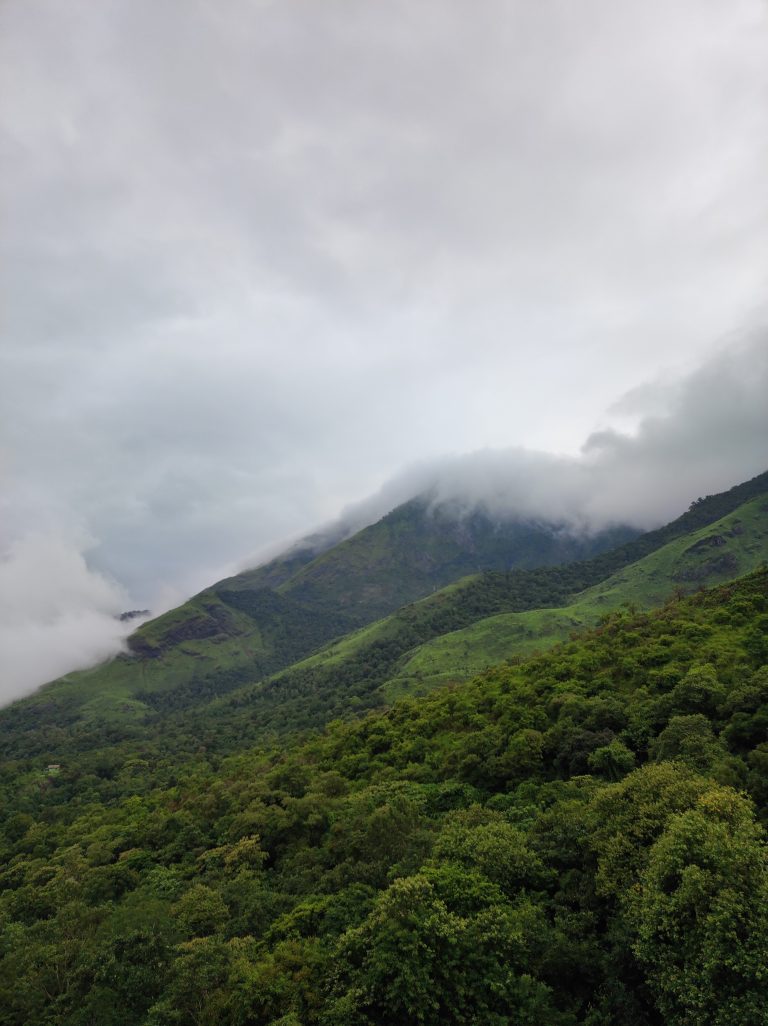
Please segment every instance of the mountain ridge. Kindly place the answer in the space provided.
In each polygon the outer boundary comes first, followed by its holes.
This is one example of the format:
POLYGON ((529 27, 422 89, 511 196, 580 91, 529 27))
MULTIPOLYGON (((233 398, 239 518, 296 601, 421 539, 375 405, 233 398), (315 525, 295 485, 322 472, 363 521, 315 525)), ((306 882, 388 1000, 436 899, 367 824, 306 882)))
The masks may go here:
MULTIPOLYGON (((96 747, 104 733, 138 736, 146 726, 212 701, 216 707, 231 692, 234 705, 213 731, 200 712, 200 733, 223 737, 228 729, 252 737, 255 709, 240 691, 246 686, 269 698, 269 716, 264 731, 316 728, 329 717, 359 712, 382 703, 383 695, 376 690, 394 675, 390 672, 410 649, 499 613, 557 607, 647 550, 653 551, 738 505, 745 497, 766 495, 768 472, 716 496, 697 501, 681 517, 662 528, 587 561, 537 569, 475 575, 450 585, 430 599, 404 606, 393 615, 403 625, 401 634, 375 642, 362 662, 330 666, 315 683, 300 681, 299 693, 313 688, 318 700, 327 693, 331 704, 308 719, 303 712, 292 725, 290 709, 296 709, 290 680, 297 649, 295 626, 301 629, 306 648, 302 658, 317 661, 311 652, 328 646, 329 620, 314 624, 305 606, 284 594, 263 589, 232 591, 227 605, 220 594, 228 580, 200 594, 184 606, 142 626, 132 637, 146 644, 148 651, 122 656, 96 669, 68 675, 0 713, 0 747, 6 747, 16 724, 26 724, 35 738, 40 724, 50 720, 79 736, 91 730, 96 747), (251 602, 259 605, 260 628, 247 608, 251 602), (272 616, 272 635, 263 629, 267 616, 272 616), (246 717, 238 727, 233 726, 239 715, 246 717), (285 619, 286 607, 296 620, 285 619)), ((332 625, 333 633, 351 639, 342 616, 332 625)))

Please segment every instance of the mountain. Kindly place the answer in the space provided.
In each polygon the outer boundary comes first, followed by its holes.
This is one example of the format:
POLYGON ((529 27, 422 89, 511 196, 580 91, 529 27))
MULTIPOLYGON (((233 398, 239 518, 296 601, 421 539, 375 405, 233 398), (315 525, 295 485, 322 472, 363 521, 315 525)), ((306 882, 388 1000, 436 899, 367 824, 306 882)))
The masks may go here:
MULTIPOLYGON (((237 722, 255 738, 268 729, 278 731, 316 726, 338 716, 388 703, 406 694, 423 694, 436 686, 469 678, 492 664, 538 652, 596 623, 622 606, 649 610, 671 597, 742 576, 768 561, 768 495, 766 491, 708 526, 684 533, 632 563, 627 559, 674 532, 671 527, 590 561, 534 571, 479 575, 465 579, 333 643, 269 679, 237 690, 213 705, 203 704, 198 717, 201 734, 217 731, 219 736, 228 734, 237 722), (623 568, 590 587, 582 588, 612 564, 623 568)), ((146 698, 157 708, 170 712, 196 700, 193 691, 146 698)), ((704 512, 699 507, 677 522, 677 531, 698 521, 704 512)), ((711 505, 722 509, 720 496, 711 505)))
MULTIPOLYGON (((205 662, 205 642, 216 643, 214 663, 230 668, 230 653, 249 667, 252 680, 268 675, 317 649, 324 642, 372 622, 467 575, 485 571, 509 572, 574 564, 564 590, 561 570, 534 574, 514 573, 506 579, 505 588, 516 593, 514 608, 534 608, 594 583, 672 540, 720 518, 754 496, 768 493, 768 472, 718 495, 696 500, 685 514, 663 528, 641 535, 627 527, 608 528, 590 537, 571 534, 561 525, 514 520, 498 523, 479 511, 460 517, 420 499, 405 503, 374 524, 337 543, 329 545, 328 536, 311 539, 265 565, 220 582, 178 608, 141 627, 130 639, 132 653, 144 658, 188 655, 205 662)), ((144 676, 153 680, 159 675, 145 665, 144 676)))
POLYGON ((479 510, 464 512, 433 505, 423 497, 402 504, 375 523, 314 556, 310 547, 300 546, 278 560, 214 586, 217 593, 269 587, 309 608, 336 608, 352 627, 366 624, 461 577, 481 571, 556 565, 586 558, 612 548, 638 535, 638 530, 623 526, 608 528, 591 535, 574 533, 564 524, 515 519, 500 521, 479 510))
POLYGON ((68 722, 75 715, 86 720, 123 722, 144 714, 148 708, 139 696, 182 689, 223 691, 250 681, 266 678, 314 651, 331 640, 396 609, 401 604, 430 593, 444 583, 478 569, 551 564, 600 551, 637 533, 629 528, 610 528, 591 537, 570 536, 561 525, 514 521, 498 523, 480 513, 464 517, 433 509, 425 499, 407 503, 353 536, 334 543, 334 531, 307 540, 266 565, 219 582, 177 608, 142 625, 128 640, 130 653, 92 671, 67 676, 37 696, 40 708, 58 708, 59 722, 68 722))
POLYGON ((626 609, 609 615, 601 626, 543 655, 328 730, 307 740, 239 750, 226 760, 198 748, 195 721, 187 721, 187 746, 165 736, 116 742, 98 752, 72 750, 67 759, 5 764, 0 782, 0 1026, 365 1026, 415 1022, 428 1026, 524 1022, 532 1026, 691 1026, 750 1026, 768 1021, 768 860, 763 822, 768 818, 768 573, 764 569, 734 583, 674 601, 647 615, 626 609))
POLYGON ((142 626, 128 641, 132 652, 141 658, 164 658, 176 648, 205 659, 204 653, 194 648, 195 643, 211 641, 227 649, 232 638, 247 639, 242 650, 254 676, 265 676, 303 656, 331 638, 351 631, 470 572, 559 564, 612 548, 638 532, 626 527, 609 528, 589 537, 571 535, 560 525, 513 521, 498 523, 480 512, 459 518, 415 500, 397 508, 371 526, 317 554, 310 540, 267 564, 223 580, 176 609, 142 626))
POLYGON ((426 691, 440 683, 466 679, 497 663, 545 649, 588 627, 595 626, 609 614, 624 607, 645 611, 661 605, 672 596, 685 594, 743 576, 768 561, 768 496, 759 496, 712 524, 683 536, 572 597, 566 605, 500 614, 476 620, 471 626, 439 636, 411 651, 383 689, 389 701, 404 689, 411 693, 426 691))
MULTIPOLYGON (((58 758, 71 749, 99 749, 109 740, 161 736, 185 745, 191 735, 211 750, 226 751, 276 734, 316 728, 334 718, 376 707, 403 691, 415 692, 466 676, 488 664, 549 645, 626 601, 649 606, 677 589, 692 590, 705 583, 739 576, 767 557, 765 527, 768 505, 768 473, 721 494, 699 500, 675 522, 591 558, 562 565, 473 574, 350 634, 348 612, 333 601, 300 601, 309 569, 331 585, 340 575, 326 574, 327 565, 345 569, 347 583, 354 580, 360 566, 346 553, 373 550, 376 539, 390 539, 400 531, 410 538, 425 534, 426 510, 402 509, 314 560, 289 568, 275 564, 219 583, 173 611, 142 626, 131 638, 131 653, 89 671, 69 675, 0 713, 0 750, 7 758, 48 756, 58 758), (644 574, 654 582, 643 596, 632 583, 644 574), (283 579, 274 589, 264 587, 264 573, 283 579), (724 546, 706 543, 708 529, 713 539, 728 535, 724 546), (615 575, 635 565, 622 582, 615 575), (657 552, 656 563, 642 563, 657 552)), ((490 523, 475 546, 487 552, 494 542, 490 523)))
MULTIPOLYGON (((403 536, 412 559, 427 513, 407 508, 361 540, 352 537, 313 557, 298 552, 217 585, 135 632, 129 654, 55 682, 0 714, 0 1026, 363 1026, 408 1021, 433 1026, 526 1022, 534 1026, 691 1026, 748 1026, 768 1020, 768 847, 761 823, 768 822, 768 498, 768 474, 701 501, 669 525, 582 560, 472 573, 358 627, 343 588, 365 595, 362 556, 403 536)), ((368 612, 395 598, 398 582, 383 563, 373 576, 368 612)), ((438 536, 433 574, 469 558, 438 536)), ((464 548, 480 559, 496 544, 489 524, 464 548)), ((557 532, 545 528, 539 553, 556 551, 557 532)), ((525 525, 529 555, 537 526, 525 525)))

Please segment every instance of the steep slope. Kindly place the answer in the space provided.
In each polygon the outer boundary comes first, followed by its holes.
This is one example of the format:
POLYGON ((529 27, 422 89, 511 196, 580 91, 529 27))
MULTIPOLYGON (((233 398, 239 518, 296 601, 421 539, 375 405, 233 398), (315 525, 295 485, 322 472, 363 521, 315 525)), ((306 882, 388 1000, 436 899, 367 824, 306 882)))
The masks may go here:
POLYGON ((467 679, 488 666, 510 658, 532 654, 598 622, 604 615, 627 604, 645 610, 661 604, 673 593, 682 593, 736 578, 768 561, 768 494, 749 501, 721 520, 678 538, 586 590, 573 588, 574 581, 587 580, 609 557, 530 574, 541 587, 529 589, 541 599, 544 577, 557 601, 532 608, 525 606, 525 590, 521 597, 519 574, 483 576, 467 579, 345 637, 279 674, 275 679, 233 694, 227 701, 236 708, 250 707, 260 722, 269 722, 281 730, 289 722, 309 727, 325 704, 327 718, 343 714, 345 703, 367 706, 408 694, 423 694, 437 685, 467 679))
POLYGON ((522 665, 501 667, 469 683, 332 729, 302 744, 240 753, 224 763, 190 747, 172 759, 134 743, 52 768, 6 767, 0 786, 0 1026, 180 1026, 189 1022, 222 1026, 342 1026, 415 1022, 431 1026, 524 1022, 532 1026, 691 1026, 750 1026, 768 1021, 768 860, 766 856, 768 682, 768 575, 764 570, 727 587, 673 602, 650 615, 616 613, 599 629, 522 665))
POLYGON ((451 582, 472 573, 487 570, 505 571, 517 567, 525 569, 567 563, 611 549, 638 535, 638 531, 625 527, 607 529, 590 536, 574 535, 562 525, 518 520, 499 522, 479 511, 460 516, 417 499, 398 507, 381 520, 330 549, 296 571, 277 590, 315 608, 337 607, 358 626, 368 623, 451 582))
MULTIPOLYGON (((316 608, 295 598, 290 588, 270 589, 244 587, 242 577, 224 581, 177 609, 142 626, 131 638, 132 654, 90 671, 69 675, 0 713, 0 751, 11 757, 20 751, 57 753, 88 736, 94 749, 107 737, 146 736, 156 729, 172 732, 185 710, 198 708, 196 732, 204 743, 229 750, 245 739, 321 725, 336 716, 358 712, 381 703, 387 696, 379 689, 394 678, 400 687, 403 666, 428 641, 471 626, 492 615, 568 605, 578 593, 669 542, 717 519, 751 496, 767 494, 768 473, 722 494, 701 500, 670 525, 589 560, 555 567, 482 574, 459 582, 399 611, 392 618, 350 635, 325 652, 292 666, 296 659, 318 651, 328 639, 348 632, 349 619, 335 607, 316 608)), ((425 657, 428 665, 409 668, 409 688, 465 674, 493 657, 512 654, 505 640, 485 653, 491 641, 475 643, 469 659, 453 648, 433 666, 434 652, 425 657)), ((562 635, 563 623, 554 618, 549 638, 562 635)), ((546 632, 539 623, 536 643, 545 641, 546 632)), ((735 566, 732 576, 748 568, 746 563, 735 566)), ((517 628, 507 624, 514 643, 517 628)))
POLYGON ((384 687, 388 700, 401 692, 422 693, 439 684, 468 678, 495 664, 539 651, 567 638, 572 633, 595 625, 606 615, 624 606, 645 610, 659 606, 674 593, 682 594, 737 578, 768 562, 768 501, 761 497, 739 507, 735 512, 707 527, 677 540, 576 596, 567 605, 518 613, 501 614, 480 619, 469 627, 440 636, 414 650, 384 687))
POLYGON ((479 568, 547 565, 603 549, 635 532, 622 528, 607 530, 587 539, 568 536, 558 526, 515 522, 498 525, 480 514, 459 520, 415 501, 402 506, 349 539, 332 545, 334 534, 309 539, 263 567, 218 582, 179 607, 142 625, 128 640, 130 653, 94 670, 70 674, 28 700, 43 712, 47 709, 62 725, 79 720, 122 724, 143 716, 149 706, 156 706, 168 691, 194 695, 197 701, 248 682, 266 678, 329 642, 458 576, 479 568), (316 556, 317 545, 327 550, 316 556))

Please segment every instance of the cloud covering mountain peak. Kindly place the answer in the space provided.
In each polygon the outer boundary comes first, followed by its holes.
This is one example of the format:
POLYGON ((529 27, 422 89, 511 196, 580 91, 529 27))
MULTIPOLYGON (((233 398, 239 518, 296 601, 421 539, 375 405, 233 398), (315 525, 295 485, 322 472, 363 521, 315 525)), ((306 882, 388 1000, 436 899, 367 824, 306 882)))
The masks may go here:
POLYGON ((680 515, 697 496, 721 491, 768 469, 768 332, 756 331, 752 337, 712 358, 687 377, 647 385, 613 407, 614 412, 630 411, 639 419, 631 431, 608 426, 589 434, 577 455, 560 455, 517 447, 452 455, 412 465, 385 484, 377 494, 345 511, 342 519, 358 529, 402 502, 423 495, 433 506, 453 509, 459 515, 477 508, 496 518, 532 518, 569 525, 573 530, 593 532, 617 523, 649 529, 680 515))

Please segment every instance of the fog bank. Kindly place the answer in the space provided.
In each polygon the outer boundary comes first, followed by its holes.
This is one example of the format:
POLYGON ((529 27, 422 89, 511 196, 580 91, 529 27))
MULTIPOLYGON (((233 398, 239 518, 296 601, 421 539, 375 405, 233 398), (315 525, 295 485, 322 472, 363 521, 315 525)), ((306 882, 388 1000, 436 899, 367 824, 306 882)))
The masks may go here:
POLYGON ((635 389, 612 406, 611 414, 636 418, 636 425, 630 431, 609 427, 591 433, 575 457, 516 448, 453 455, 413 465, 389 481, 376 495, 346 510, 341 520, 358 529, 415 496, 425 496, 433 506, 453 510, 459 515, 478 508, 501 520, 516 517, 561 522, 575 530, 593 532, 617 522, 649 530, 678 516, 699 496, 723 491, 768 469, 768 333, 760 331, 744 342, 716 356, 686 378, 661 380, 635 389))
POLYGON ((124 607, 125 598, 120 588, 89 568, 76 544, 59 537, 29 534, 14 542, 0 562, 0 704, 5 704, 28 693, 41 684, 74 669, 94 665, 119 651, 124 639, 137 623, 121 623, 115 618, 124 607))

